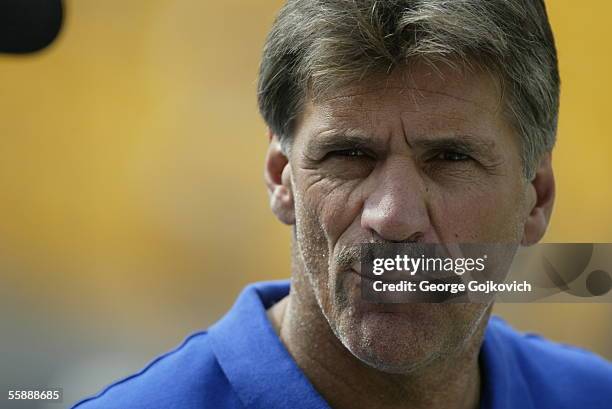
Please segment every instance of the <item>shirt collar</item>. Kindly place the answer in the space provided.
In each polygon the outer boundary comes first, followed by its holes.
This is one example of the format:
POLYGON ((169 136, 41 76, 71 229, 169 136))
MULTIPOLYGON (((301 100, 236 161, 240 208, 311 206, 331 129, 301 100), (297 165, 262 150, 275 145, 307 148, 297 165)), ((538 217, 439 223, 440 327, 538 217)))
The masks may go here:
POLYGON ((220 365, 232 386, 246 407, 279 408, 330 408, 314 388, 290 355, 271 326, 265 310, 289 293, 289 281, 276 281, 251 284, 244 289, 229 312, 208 330, 212 347, 220 365))

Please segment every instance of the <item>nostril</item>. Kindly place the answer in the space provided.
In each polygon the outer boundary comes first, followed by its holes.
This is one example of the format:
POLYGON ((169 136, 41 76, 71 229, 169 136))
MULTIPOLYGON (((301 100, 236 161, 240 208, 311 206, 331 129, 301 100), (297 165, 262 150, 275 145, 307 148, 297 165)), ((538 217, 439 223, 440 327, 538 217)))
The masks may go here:
POLYGON ((405 239, 395 239, 395 240, 387 238, 382 237, 373 231, 370 233, 372 234, 368 241, 369 244, 377 244, 375 243, 382 244, 388 243, 399 244, 406 244, 424 242, 425 236, 423 232, 415 232, 409 237, 405 239))

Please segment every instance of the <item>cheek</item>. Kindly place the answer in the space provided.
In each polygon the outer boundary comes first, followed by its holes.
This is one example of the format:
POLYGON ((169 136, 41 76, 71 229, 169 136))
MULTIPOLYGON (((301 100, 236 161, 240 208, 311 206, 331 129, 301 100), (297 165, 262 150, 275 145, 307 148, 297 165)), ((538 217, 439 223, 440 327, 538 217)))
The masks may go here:
POLYGON ((340 237, 358 217, 363 203, 360 184, 357 180, 337 180, 321 178, 312 183, 307 184, 298 203, 296 203, 296 211, 312 221, 316 220, 318 227, 328 243, 330 250, 334 247, 340 237))
POLYGON ((333 273, 334 264, 331 257, 340 237, 349 227, 359 212, 360 206, 352 204, 356 186, 348 182, 337 182, 314 177, 310 180, 304 177, 303 182, 295 185, 296 230, 297 240, 306 273, 314 289, 317 300, 327 314, 331 314, 334 296, 340 285, 336 281, 339 277, 333 273))
POLYGON ((459 192, 438 192, 432 200, 431 210, 433 222, 437 226, 443 241, 456 242, 479 242, 483 243, 506 242, 515 242, 519 240, 522 230, 524 192, 518 183, 498 183, 493 186, 475 186, 466 188, 459 192))

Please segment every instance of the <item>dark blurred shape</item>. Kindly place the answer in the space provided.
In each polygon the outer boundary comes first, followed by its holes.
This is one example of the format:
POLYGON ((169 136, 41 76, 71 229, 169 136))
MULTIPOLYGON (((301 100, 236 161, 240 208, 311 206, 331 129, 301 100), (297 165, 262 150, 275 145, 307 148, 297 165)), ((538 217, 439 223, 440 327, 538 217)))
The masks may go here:
POLYGON ((601 270, 596 270, 590 273, 586 281, 586 286, 588 291, 594 296, 600 296, 608 293, 612 288, 612 278, 608 272, 601 270))
POLYGON ((63 9, 61 0, 0 0, 0 52, 6 53, 23 54, 39 51, 51 44, 57 36, 62 26, 63 9))
POLYGON ((541 278, 535 282, 541 287, 546 288, 555 288, 572 293, 569 285, 582 275, 590 262, 594 251, 594 245, 590 243, 574 243, 558 246, 545 246, 542 261, 544 269, 546 273, 546 279, 550 281, 548 284, 541 278))

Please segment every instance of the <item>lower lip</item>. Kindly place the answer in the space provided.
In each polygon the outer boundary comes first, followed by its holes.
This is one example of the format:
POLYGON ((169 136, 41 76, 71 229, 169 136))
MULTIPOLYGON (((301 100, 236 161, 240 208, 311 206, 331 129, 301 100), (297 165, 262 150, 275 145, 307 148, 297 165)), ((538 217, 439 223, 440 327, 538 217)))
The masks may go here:
POLYGON ((349 270, 354 274, 360 277, 368 280, 372 280, 372 278, 368 277, 367 276, 362 274, 358 272, 354 269, 349 270))
POLYGON ((368 282, 372 283, 375 281, 374 278, 363 275, 353 269, 349 270, 352 274, 360 279, 359 284, 361 284, 361 280, 366 280, 366 282, 368 282))
MULTIPOLYGON (((354 301, 356 301, 354 306, 358 308, 362 313, 375 314, 390 314, 400 316, 414 316, 415 313, 418 312, 419 308, 415 308, 415 304, 401 303, 390 303, 365 301, 361 297, 361 293, 359 293, 359 299, 354 301)), ((371 282, 375 282, 375 278, 369 277, 361 274, 352 268, 350 272, 354 276, 358 277, 359 280, 363 279, 371 282)), ((361 281, 357 281, 355 284, 360 290, 361 281)))

